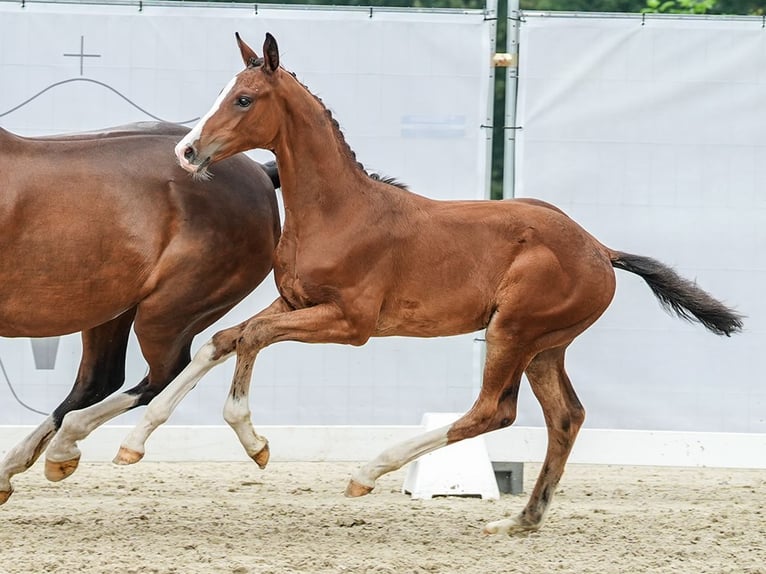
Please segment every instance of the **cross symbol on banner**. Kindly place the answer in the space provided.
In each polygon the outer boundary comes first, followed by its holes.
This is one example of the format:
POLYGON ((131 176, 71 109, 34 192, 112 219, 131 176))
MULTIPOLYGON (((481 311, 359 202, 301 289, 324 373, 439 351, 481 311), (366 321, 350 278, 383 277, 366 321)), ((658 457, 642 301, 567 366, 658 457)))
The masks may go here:
POLYGON ((85 58, 98 58, 102 56, 99 54, 86 54, 84 51, 84 36, 81 36, 80 43, 80 53, 64 53, 63 56, 68 57, 80 57, 80 75, 83 76, 83 66, 85 58))

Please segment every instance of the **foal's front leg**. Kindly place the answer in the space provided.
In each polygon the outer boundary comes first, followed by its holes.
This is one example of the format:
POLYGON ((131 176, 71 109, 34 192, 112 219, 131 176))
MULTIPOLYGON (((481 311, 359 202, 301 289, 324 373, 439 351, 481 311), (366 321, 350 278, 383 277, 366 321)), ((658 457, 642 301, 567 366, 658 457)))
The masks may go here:
POLYGON ((123 465, 134 464, 143 458, 145 451, 145 442, 153 431, 166 421, 181 401, 194 387, 203 376, 216 365, 223 362, 230 357, 233 353, 218 355, 212 341, 207 341, 195 354, 191 361, 171 383, 150 402, 141 419, 122 443, 118 452, 113 460, 114 464, 123 465))
POLYGON ((270 455, 267 439, 256 432, 252 424, 249 403, 249 392, 254 364, 259 351, 274 343, 287 340, 318 343, 358 343, 359 333, 346 318, 338 305, 328 304, 298 310, 291 310, 285 306, 285 311, 259 315, 235 328, 216 334, 213 340, 216 347, 225 348, 236 347, 237 363, 230 390, 224 408, 224 418, 235 432, 248 455, 263 469, 267 463, 270 455))
POLYGON ((253 365, 258 352, 266 346, 281 341, 293 341, 313 343, 337 343, 362 344, 369 338, 353 324, 336 304, 324 304, 292 311, 282 299, 277 299, 273 304, 255 316, 235 327, 219 332, 197 352, 191 363, 177 378, 150 403, 142 419, 125 439, 115 460, 119 464, 128 464, 138 461, 143 456, 145 443, 152 431, 165 421, 187 393, 191 390, 206 372, 235 353, 237 357, 237 366, 224 410, 224 416, 235 431, 249 455, 260 465, 268 460, 267 440, 255 432, 250 421, 249 400, 249 389, 253 365))
POLYGON ((224 362, 235 353, 237 341, 243 327, 256 318, 265 315, 282 311, 285 303, 279 298, 252 318, 232 328, 217 333, 197 351, 191 361, 171 383, 150 402, 143 416, 123 442, 113 462, 120 465, 134 464, 143 458, 145 451, 145 443, 152 432, 167 420, 183 399, 196 385, 203 376, 216 365, 224 362), (224 334, 230 334, 227 338, 224 334))
POLYGON ((267 439, 256 432, 252 424, 251 413, 249 405, 249 390, 256 354, 238 353, 236 366, 229 394, 226 400, 223 413, 224 418, 234 431, 249 457, 255 461, 261 469, 265 469, 270 456, 270 452, 267 439))

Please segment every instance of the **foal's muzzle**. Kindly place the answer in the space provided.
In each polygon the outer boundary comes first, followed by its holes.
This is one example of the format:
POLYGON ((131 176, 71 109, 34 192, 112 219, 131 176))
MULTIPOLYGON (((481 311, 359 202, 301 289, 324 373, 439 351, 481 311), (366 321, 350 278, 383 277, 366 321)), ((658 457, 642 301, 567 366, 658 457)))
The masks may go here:
POLYGON ((194 146, 181 142, 176 146, 175 153, 181 167, 188 172, 195 173, 205 169, 211 163, 211 157, 200 158, 198 153, 194 146))

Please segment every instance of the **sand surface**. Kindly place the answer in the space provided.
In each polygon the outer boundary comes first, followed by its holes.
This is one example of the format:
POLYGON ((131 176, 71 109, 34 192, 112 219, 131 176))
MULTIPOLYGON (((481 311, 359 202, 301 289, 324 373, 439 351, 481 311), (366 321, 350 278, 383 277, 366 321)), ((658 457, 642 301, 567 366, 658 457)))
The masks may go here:
MULTIPOLYGON (((416 502, 399 492, 404 476, 403 470, 383 478, 371 496, 347 500, 341 495, 354 463, 273 463, 263 472, 251 463, 143 463, 127 468, 84 462, 76 474, 58 485, 45 482, 40 464, 14 479, 15 493, 0 510, 0 570, 3 574, 40 573, 225 573, 229 574, 342 573, 396 574, 425 573, 694 573, 766 574, 766 472, 751 470, 642 468, 569 465, 544 527, 538 532, 514 536, 485 536, 480 533, 485 522, 519 512, 527 497, 504 495, 498 502, 456 497, 416 502)), ((525 491, 530 491, 538 469, 537 465, 525 465, 525 491)))

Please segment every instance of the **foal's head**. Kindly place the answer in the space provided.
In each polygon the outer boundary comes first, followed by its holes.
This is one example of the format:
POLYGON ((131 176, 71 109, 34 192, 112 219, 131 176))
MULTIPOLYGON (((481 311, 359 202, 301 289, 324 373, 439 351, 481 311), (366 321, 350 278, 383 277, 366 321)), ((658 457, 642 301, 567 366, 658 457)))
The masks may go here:
POLYGON ((279 105, 277 93, 280 76, 285 73, 279 66, 279 55, 277 43, 273 36, 267 33, 263 48, 264 57, 260 58, 236 33, 236 37, 246 68, 232 79, 222 91, 211 108, 190 132, 176 145, 175 152, 181 167, 194 174, 205 175, 207 166, 212 163, 249 149, 272 149, 278 128, 280 115, 274 107, 279 105))

